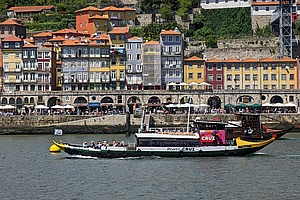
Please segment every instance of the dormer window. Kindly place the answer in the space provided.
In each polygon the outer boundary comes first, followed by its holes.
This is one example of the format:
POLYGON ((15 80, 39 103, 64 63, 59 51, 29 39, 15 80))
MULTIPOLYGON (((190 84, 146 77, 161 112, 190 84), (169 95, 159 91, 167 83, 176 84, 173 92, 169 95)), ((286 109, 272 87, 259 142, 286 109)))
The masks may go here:
POLYGON ((16 42, 15 45, 16 48, 19 48, 20 47, 20 43, 18 42, 16 42))
POLYGON ((5 42, 7 43, 4 43, 4 48, 9 48, 9 43, 5 42))

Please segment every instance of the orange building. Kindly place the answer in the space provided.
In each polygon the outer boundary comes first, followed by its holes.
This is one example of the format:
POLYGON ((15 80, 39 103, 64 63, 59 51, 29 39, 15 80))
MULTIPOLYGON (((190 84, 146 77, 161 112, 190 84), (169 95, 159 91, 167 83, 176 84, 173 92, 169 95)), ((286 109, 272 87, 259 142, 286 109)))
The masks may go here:
POLYGON ((110 31, 115 27, 121 26, 134 25, 135 21, 135 9, 125 7, 123 8, 119 8, 112 6, 106 7, 101 9, 93 7, 94 6, 90 6, 79 10, 75 11, 76 17, 76 28, 78 31, 82 31, 92 36, 92 34, 98 33, 102 33, 106 34, 110 31))
POLYGON ((91 34, 92 34, 95 32, 94 29, 94 23, 90 23, 90 18, 96 15, 101 15, 101 10, 95 7, 91 6, 75 11, 76 19, 76 30, 85 32, 91 34))

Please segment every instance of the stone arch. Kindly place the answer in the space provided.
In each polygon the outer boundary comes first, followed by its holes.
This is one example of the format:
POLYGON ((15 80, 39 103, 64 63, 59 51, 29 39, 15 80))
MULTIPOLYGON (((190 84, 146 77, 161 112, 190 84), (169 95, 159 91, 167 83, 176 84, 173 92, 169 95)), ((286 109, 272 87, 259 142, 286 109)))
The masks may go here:
POLYGON ((30 97, 29 102, 30 100, 30 104, 35 104, 35 102, 34 97, 30 97))
POLYGON ((16 101, 15 102, 15 98, 11 97, 10 99, 9 97, 9 104, 11 105, 15 105, 16 101))
POLYGON ((133 113, 133 111, 141 107, 142 105, 142 103, 140 99, 136 96, 131 96, 133 97, 128 98, 127 103, 126 103, 128 107, 130 113, 133 113))
POLYGON ((193 104, 194 103, 194 99, 191 97, 187 96, 183 96, 182 98, 181 96, 179 103, 180 101, 180 104, 188 103, 192 103, 193 104))
POLYGON ((30 98, 26 97, 24 99, 24 104, 29 104, 29 99, 30 98))
POLYGON ((161 102, 160 98, 156 96, 153 96, 148 99, 148 103, 158 104, 162 103, 161 102))
POLYGON ((57 101, 58 97, 50 97, 47 102, 47 106, 50 107, 51 107, 57 104, 57 101))
POLYGON ((283 103, 283 98, 281 96, 277 95, 273 96, 270 98, 270 103, 283 103))
POLYGON ((18 109, 21 109, 23 105, 23 103, 22 98, 18 97, 16 100, 16 105, 18 109))
POLYGON ((207 103, 211 108, 215 108, 216 109, 221 108, 221 100, 219 96, 211 96, 213 97, 209 97, 207 103))
POLYGON ((1 104, 6 105, 8 103, 8 99, 4 97, 3 99, 2 97, 2 101, 1 104))
POLYGON ((248 95, 241 95, 243 96, 239 96, 236 101, 236 103, 237 105, 242 104, 248 104, 250 105, 254 103, 255 102, 253 97, 248 95))
POLYGON ((74 104, 82 104, 87 103, 87 99, 84 97, 77 97, 76 99, 75 97, 74 104))
POLYGON ((174 100, 176 99, 171 96, 167 96, 163 98, 162 97, 162 102, 168 104, 174 104, 175 103, 174 100))
POLYGON ((129 97, 127 101, 127 104, 131 104, 135 103, 138 104, 142 104, 142 103, 139 97, 135 96, 131 96, 133 97, 129 97))
POLYGON ((114 103, 113 99, 110 97, 106 97, 108 96, 104 97, 103 97, 100 102, 103 103, 114 103))

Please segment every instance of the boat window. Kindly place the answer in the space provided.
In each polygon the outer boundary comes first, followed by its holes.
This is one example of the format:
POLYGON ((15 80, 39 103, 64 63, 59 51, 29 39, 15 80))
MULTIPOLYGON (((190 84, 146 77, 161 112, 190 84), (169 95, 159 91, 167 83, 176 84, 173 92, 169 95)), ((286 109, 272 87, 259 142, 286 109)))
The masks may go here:
POLYGON ((208 124, 204 123, 198 123, 200 124, 196 124, 198 125, 196 126, 198 130, 224 130, 225 128, 225 124, 211 123, 208 124))
POLYGON ((195 147, 200 145, 200 141, 197 139, 139 139, 138 142, 138 146, 149 147, 187 147, 195 147))

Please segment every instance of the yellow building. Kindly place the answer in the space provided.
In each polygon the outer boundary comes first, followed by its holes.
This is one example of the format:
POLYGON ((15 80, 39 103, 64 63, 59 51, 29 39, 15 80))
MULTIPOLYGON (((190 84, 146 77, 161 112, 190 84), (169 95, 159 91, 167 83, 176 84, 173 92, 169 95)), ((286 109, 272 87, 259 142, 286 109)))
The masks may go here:
POLYGON ((205 60, 196 56, 191 56, 193 57, 186 58, 184 61, 184 79, 183 77, 184 82, 188 84, 188 86, 186 86, 190 89, 198 89, 199 83, 205 82, 205 60))
POLYGON ((295 59, 289 58, 284 58, 279 60, 275 60, 271 58, 265 58, 259 60, 260 69, 261 77, 260 81, 261 80, 260 84, 262 89, 298 89, 298 67, 297 62, 295 59))
POLYGON ((15 36, 8 36, 2 40, 2 51, 3 57, 2 61, 3 71, 3 91, 6 92, 23 91, 22 82, 24 82, 24 83, 29 80, 28 77, 29 76, 23 77, 22 70, 22 51, 23 41, 19 38, 15 36))
POLYGON ((222 61, 221 62, 223 63, 224 77, 224 89, 242 89, 243 83, 242 79, 243 75, 243 70, 241 61, 237 59, 233 58, 229 58, 229 59, 222 61))
POLYGON ((106 89, 119 90, 124 90, 126 85, 125 78, 126 58, 125 45, 126 41, 130 36, 130 32, 129 27, 114 27, 114 29, 113 30, 109 32, 110 44, 111 55, 110 74, 110 79, 111 83, 109 88, 106 89))
POLYGON ((129 8, 128 7, 118 8, 113 6, 110 6, 100 9, 101 12, 104 17, 108 17, 110 22, 116 26, 126 25, 130 24, 134 25, 135 21, 135 9, 129 8))
POLYGON ((101 34, 97 36, 90 39, 91 41, 89 45, 89 56, 90 58, 89 63, 90 61, 89 68, 89 74, 90 90, 104 90, 109 87, 110 83, 110 48, 109 39, 108 35, 104 34, 101 34))
POLYGON ((221 62, 224 63, 224 89, 241 89, 245 90, 254 89, 298 89, 298 63, 295 59, 289 58, 285 58, 278 60, 271 58, 265 58, 258 60, 252 58, 248 58, 242 61, 234 58, 230 58, 221 62))
POLYGON ((93 29, 89 32, 94 33, 103 33, 101 34, 105 33, 106 35, 109 29, 109 20, 107 16, 95 15, 91 17, 89 17, 89 24, 91 24, 92 28, 90 29, 93 29))

